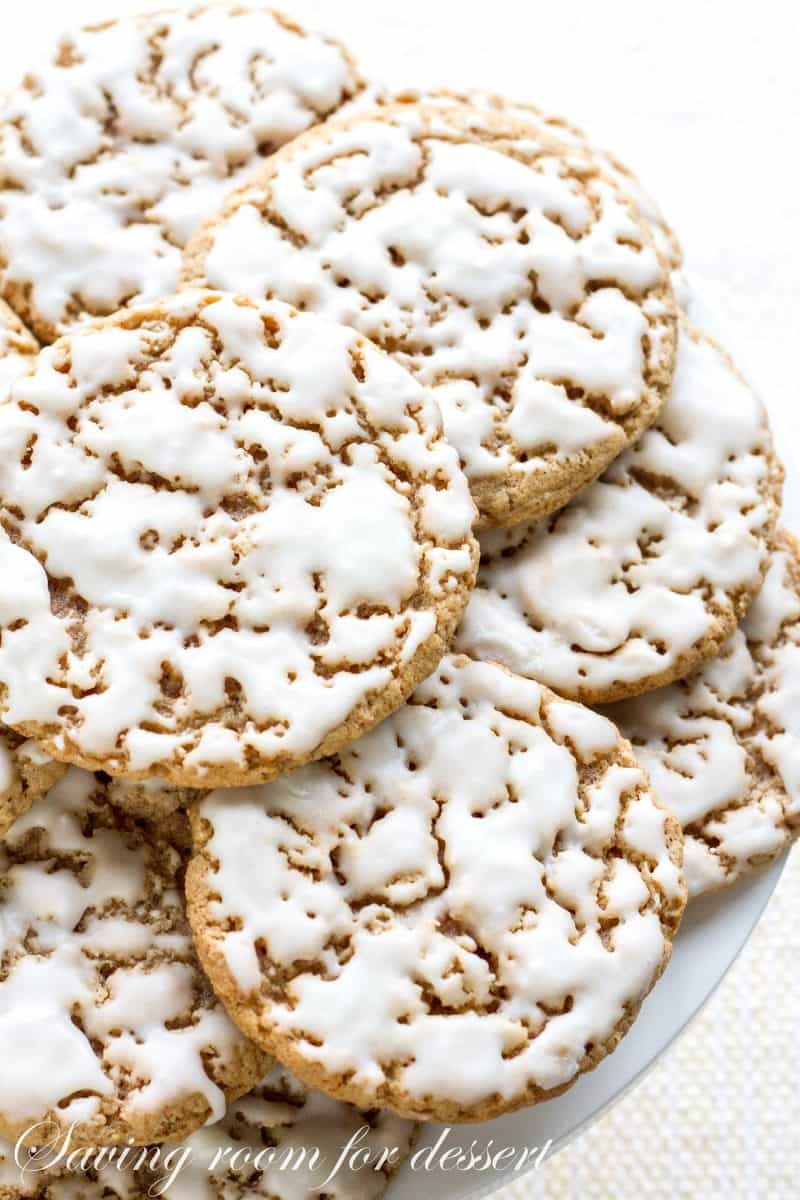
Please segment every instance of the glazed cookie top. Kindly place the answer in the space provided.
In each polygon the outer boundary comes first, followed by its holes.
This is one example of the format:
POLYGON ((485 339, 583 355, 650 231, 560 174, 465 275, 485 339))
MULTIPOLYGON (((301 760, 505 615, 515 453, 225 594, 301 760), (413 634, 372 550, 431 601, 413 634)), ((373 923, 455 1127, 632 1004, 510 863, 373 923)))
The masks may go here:
POLYGON ((720 656, 688 680, 606 709, 632 743, 659 797, 681 821, 685 837, 685 868, 690 897, 734 882, 781 851, 800 829, 800 564, 796 539, 784 533, 780 536, 762 588, 745 621, 724 646, 720 656))
POLYGON ((666 266, 660 263, 634 207, 612 179, 546 134, 533 139, 530 126, 476 110, 406 105, 321 127, 276 154, 187 248, 185 278, 255 295, 277 297, 351 325, 396 356, 434 394, 442 409, 447 436, 457 446, 484 524, 507 524, 557 509, 655 419, 669 391, 675 343, 675 312, 666 266))
POLYGON ((634 173, 612 153, 594 143, 584 131, 559 115, 551 114, 531 103, 476 89, 461 92, 444 89, 420 90, 409 88, 396 93, 385 87, 371 85, 345 106, 339 115, 343 118, 353 112, 365 112, 374 107, 392 107, 398 104, 418 104, 447 106, 460 105, 468 112, 478 112, 480 121, 486 113, 534 127, 533 133, 540 135, 544 131, 598 166, 625 190, 635 202, 641 215, 647 221, 655 248, 665 263, 674 271, 680 271, 684 262, 679 241, 653 196, 644 188, 634 173))
POLYGON ((500 661, 521 674, 541 680, 563 694, 595 704, 634 695, 681 677, 716 654, 745 612, 761 582, 779 504, 782 473, 774 457, 765 410, 723 352, 705 336, 684 325, 681 333, 672 395, 658 423, 581 496, 548 523, 489 533, 483 538, 480 580, 459 633, 458 648, 478 658, 500 661))
POLYGON ((66 769, 65 765, 55 762, 38 747, 35 742, 25 739, 11 729, 0 726, 0 837, 4 835, 18 816, 27 811, 63 774, 66 769))
POLYGON ((190 917, 202 962, 238 1024, 310 1083, 358 1104, 386 1106, 407 1116, 449 1121, 483 1119, 548 1097, 562 1089, 614 1047, 664 966, 684 903, 679 828, 650 792, 645 776, 611 722, 495 665, 449 656, 397 714, 341 754, 261 788, 213 793, 191 811, 195 852, 186 878, 190 917))
POLYGON ((0 697, 4 720, 63 760, 133 778, 155 775, 181 787, 253 782, 340 747, 399 705, 439 660, 474 582, 477 548, 470 532, 474 509, 454 452, 445 441, 436 405, 401 367, 353 332, 281 305, 194 291, 85 325, 41 353, 35 372, 18 381, 0 412, 0 577, 16 584, 0 594, 0 697))
MULTIPOLYGON (((197 1132, 185 1144, 185 1163, 162 1193, 169 1200, 241 1200, 304 1200, 321 1194, 330 1200, 381 1200, 391 1179, 412 1148, 418 1126, 386 1112, 363 1111, 307 1087, 285 1069, 276 1064, 251 1093, 232 1104, 222 1122, 197 1132), (353 1154, 345 1159, 329 1180, 351 1138, 356 1138, 353 1154)), ((159 1171, 138 1176, 150 1188, 159 1171)))
POLYGON ((13 380, 30 368, 39 348, 38 343, 12 310, 0 299, 0 404, 6 397, 8 389, 13 380))
POLYGON ((229 2, 113 20, 63 36, 49 62, 28 72, 23 83, 0 105, 0 282, 4 294, 44 340, 50 340, 86 316, 112 313, 132 300, 153 300, 176 289, 182 248, 202 222, 221 206, 224 195, 265 155, 336 110, 363 86, 347 53, 338 43, 301 29, 292 20, 258 3, 229 2))
POLYGON ((137 823, 108 804, 102 785, 90 774, 73 767, 48 795, 17 821, 0 846, 0 953, 4 969, 0 985, 0 1030, 4 1059, 0 1082, 0 1135, 14 1139, 42 1121, 63 1132, 75 1122, 74 1144, 102 1145, 179 1138, 224 1113, 227 1099, 244 1093, 262 1074, 265 1060, 230 1023, 203 976, 196 959, 180 893, 186 832, 137 823))

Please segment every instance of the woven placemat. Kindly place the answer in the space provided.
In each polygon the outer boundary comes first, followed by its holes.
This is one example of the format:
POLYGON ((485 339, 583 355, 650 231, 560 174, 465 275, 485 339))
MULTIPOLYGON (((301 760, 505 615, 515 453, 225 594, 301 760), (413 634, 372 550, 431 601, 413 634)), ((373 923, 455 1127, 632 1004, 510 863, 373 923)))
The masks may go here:
POLYGON ((662 1060, 629 1095, 571 1145, 543 1165, 539 1172, 495 1193, 492 1200, 754 1200, 793 1200, 800 1195, 800 988, 798 981, 800 950, 800 846, 793 851, 769 905, 747 946, 711 1001, 662 1060))

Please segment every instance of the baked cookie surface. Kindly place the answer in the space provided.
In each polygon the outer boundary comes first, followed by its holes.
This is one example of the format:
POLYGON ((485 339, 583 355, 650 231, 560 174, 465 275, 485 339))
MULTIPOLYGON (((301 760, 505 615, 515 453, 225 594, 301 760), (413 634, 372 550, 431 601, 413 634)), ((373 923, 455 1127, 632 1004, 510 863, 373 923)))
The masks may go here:
POLYGON ((659 797, 681 821, 685 839, 685 871, 690 897, 731 884, 781 852, 800 832, 800 553, 796 539, 781 532, 761 590, 740 629, 725 643, 719 656, 697 674, 670 687, 607 708, 605 712, 629 738, 659 797))
POLYGON ((233 1, 117 19, 63 36, 49 63, 31 71, 0 108, 0 290, 43 340, 50 341, 87 315, 108 315, 130 302, 152 300, 176 290, 183 246, 204 220, 220 207, 224 197, 265 155, 333 112, 363 86, 348 53, 337 42, 303 30, 288 18, 262 4, 233 1))
POLYGON ((668 394, 674 359, 676 316, 667 267, 659 261, 633 204, 608 175, 553 138, 543 127, 535 138, 528 124, 462 107, 403 105, 320 127, 277 153, 186 248, 185 279, 259 296, 274 296, 348 324, 397 357, 440 403, 448 438, 459 452, 483 524, 508 524, 558 509, 654 421, 668 394))
POLYGON ((181 890, 187 832, 184 822, 155 826, 132 820, 108 804, 102 782, 74 767, 19 820, 0 844, 0 921, 3 973, 0 983, 0 1031, 4 1060, 0 1081, 0 1135, 13 1140, 45 1121, 54 1136, 69 1130, 72 1144, 95 1146, 181 1139, 211 1118, 223 1116, 227 1101, 249 1090, 264 1071, 265 1059, 228 1019, 200 970, 187 924, 181 890))
POLYGON ((761 583, 780 502, 782 471, 774 455, 765 410, 722 351, 710 339, 683 324, 672 394, 657 424, 566 509, 547 522, 483 534, 480 579, 457 637, 458 649, 477 658, 503 662, 510 669, 545 683, 560 693, 590 703, 602 703, 650 690, 685 675, 715 655, 745 614, 761 583))
POLYGON ((15 1145, 0 1138, 0 1200, 148 1200, 146 1192, 138 1183, 134 1171, 112 1165, 106 1167, 71 1170, 61 1163, 45 1169, 41 1162, 22 1157, 17 1162, 15 1145))
POLYGON ((65 773, 66 765, 53 760, 38 747, 35 742, 25 739, 11 729, 0 726, 0 837, 4 835, 16 819, 30 808, 65 773))
MULTIPOLYGON (((253 1091, 231 1104, 223 1121, 192 1134, 185 1144, 185 1165, 163 1191, 166 1200, 230 1200, 300 1200, 321 1195, 336 1200, 379 1200, 412 1147, 418 1126, 387 1112, 361 1110, 306 1087, 286 1069, 276 1064, 253 1091), (356 1139, 349 1155, 341 1157, 351 1139, 356 1139)), ((159 1172, 137 1172, 141 1184, 149 1189, 159 1180, 159 1172)))
POLYGON ((36 340, 6 303, 0 300, 0 404, 6 397, 8 389, 13 380, 25 371, 29 369, 40 347, 36 340))
POLYGON ((683 255, 679 240, 654 197, 644 188, 635 174, 615 155, 592 140, 585 131, 561 116, 550 113, 529 102, 478 89, 465 91, 405 89, 398 92, 373 84, 344 106, 338 116, 343 118, 375 108, 393 107, 398 104, 460 106, 469 112, 494 114, 502 120, 510 119, 522 125, 534 126, 534 132, 543 130, 599 167, 625 190, 635 202, 642 217, 647 221, 655 248, 665 263, 675 272, 683 267, 683 255))
POLYGON ((665 965, 684 904, 679 826, 656 802, 629 748, 609 721, 499 667, 450 656, 395 715, 343 753, 260 788, 215 792, 191 810, 194 852, 187 874, 188 907, 200 958, 236 1023, 307 1082, 359 1105, 386 1107, 408 1117, 453 1121, 479 1120, 548 1098, 561 1091, 614 1048, 665 965))
POLYGON ((38 742, 55 758, 134 779, 155 776, 177 786, 233 785, 262 780, 348 743, 400 704, 445 652, 474 582, 477 547, 470 530, 475 511, 455 453, 444 439, 437 407, 407 372, 352 331, 281 305, 196 291, 85 325, 41 353, 35 373, 17 381, 0 415, 0 577, 15 583, 0 595, 0 707, 5 722, 38 742))

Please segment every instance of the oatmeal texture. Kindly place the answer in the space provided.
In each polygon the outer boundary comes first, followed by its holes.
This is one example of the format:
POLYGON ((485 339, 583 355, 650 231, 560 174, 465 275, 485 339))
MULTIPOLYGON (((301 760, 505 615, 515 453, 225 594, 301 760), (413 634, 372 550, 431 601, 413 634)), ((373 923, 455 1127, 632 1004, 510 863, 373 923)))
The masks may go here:
POLYGON ((579 497, 549 521, 483 534, 480 579, 457 638, 458 649, 477 658, 500 661, 518 673, 542 681, 564 695, 590 703, 603 703, 644 692, 684 676, 715 655, 743 618, 761 584, 781 499, 782 471, 774 455, 765 409, 722 350, 705 336, 684 324, 681 331, 673 392, 657 424, 579 497))
POLYGON ((180 787, 235 785, 264 779, 344 745, 398 706, 445 652, 474 581, 477 548, 471 532, 474 509, 456 455, 444 438, 436 404, 402 368, 351 331, 281 305, 199 291, 85 325, 43 352, 33 373, 17 381, 0 417, 0 576, 15 583, 0 595, 0 706, 5 722, 40 743, 54 758, 134 779, 154 777, 180 787))
MULTIPOLYGON (((224 1120, 197 1132, 185 1144, 192 1153, 183 1170, 164 1192, 167 1200, 306 1200, 319 1195, 334 1200, 382 1200, 390 1181, 412 1148, 417 1131, 416 1124, 384 1111, 359 1109, 306 1086, 279 1064, 273 1066, 254 1090, 230 1105, 224 1120), (326 1180, 351 1138, 365 1130, 356 1143, 360 1152, 357 1170, 348 1157, 330 1183, 326 1180), (303 1148, 309 1153, 301 1159, 303 1148), (320 1151, 315 1161, 313 1150, 320 1151)), ((158 1173, 138 1173, 139 1178, 149 1189, 158 1179, 158 1173)))
POLYGON ((0 845, 0 1038, 5 1052, 0 1084, 0 1135, 11 1140, 45 1121, 54 1136, 72 1126, 73 1144, 98 1145, 180 1139, 209 1120, 222 1118, 228 1101, 250 1089, 266 1068, 264 1057, 232 1025, 200 970, 184 912, 182 881, 187 838, 184 818, 157 826, 133 820, 109 804, 102 781, 74 767, 13 826, 0 845))
POLYGON ((6 833, 18 816, 27 811, 64 773, 66 766, 53 760, 38 747, 35 742, 26 739, 9 728, 0 726, 0 837, 6 833))
POLYGON ((592 479, 656 418, 669 392, 675 351, 676 315, 667 266, 660 261, 634 204, 607 173, 551 136, 497 112, 408 104, 325 125, 275 154, 187 247, 185 280, 284 300, 352 326, 392 354, 433 394, 441 408, 448 438, 458 450, 483 523, 504 525, 552 512, 592 479))
POLYGON ((796 538, 781 531, 762 588, 745 621, 723 647, 719 657, 685 681, 605 709, 629 738, 659 797, 681 821, 685 839, 685 868, 690 897, 732 884, 785 849, 800 832, 800 553, 796 538))
POLYGON ((4 301, 0 300, 0 404, 6 398, 8 390, 13 380, 30 368, 40 346, 34 337, 4 301))
POLYGON ((61 1163, 46 1169, 35 1159, 21 1158, 21 1165, 17 1164, 14 1144, 0 1138, 0 1200, 151 1200, 139 1185, 132 1170, 118 1169, 116 1165, 73 1171, 61 1163))
POLYGON ((289 18, 261 4, 228 2, 112 20, 63 36, 51 60, 32 71, 0 105, 0 291, 43 341, 50 341, 88 315, 106 315, 131 302, 153 300, 176 289, 183 246, 203 222, 220 207, 227 191, 245 178, 263 158, 307 128, 329 116, 364 86, 347 51, 335 41, 304 30, 289 18))
POLYGON ((611 152, 592 141, 585 131, 562 116, 550 113, 529 102, 478 89, 459 91, 444 89, 406 89, 396 92, 377 83, 372 83, 353 100, 348 102, 338 114, 340 118, 378 108, 393 107, 399 104, 450 106, 457 105, 470 115, 477 111, 479 123, 487 114, 530 127, 533 137, 553 136, 570 150, 599 168, 610 177, 635 201, 641 217, 647 222, 652 240, 659 255, 674 273, 680 273, 683 265, 683 255, 679 241, 653 196, 644 188, 634 173, 611 152))
POLYGON ((483 1119, 557 1095, 615 1047, 666 964, 685 900, 679 825, 654 797, 644 773, 610 721, 500 667, 449 656, 396 715, 342 753, 261 788, 215 792, 191 810, 195 852, 187 874, 189 913, 201 959, 218 993, 241 1028, 306 1081, 355 1104, 386 1107, 405 1116, 451 1122, 483 1119))

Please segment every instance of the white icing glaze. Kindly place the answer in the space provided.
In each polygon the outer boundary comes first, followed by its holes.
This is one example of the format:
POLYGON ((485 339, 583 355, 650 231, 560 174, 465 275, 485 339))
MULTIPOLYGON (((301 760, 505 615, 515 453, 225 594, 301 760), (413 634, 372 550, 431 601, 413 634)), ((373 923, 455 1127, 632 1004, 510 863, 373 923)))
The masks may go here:
POLYGON ((742 627, 727 641, 719 657, 689 679, 604 710, 633 741, 636 754, 648 772, 656 794, 680 819, 685 835, 685 868, 690 897, 736 881, 754 867, 779 853, 800 829, 800 599, 795 548, 785 542, 773 555, 765 581, 742 627))
POLYGON ((101 786, 92 774, 73 768, 15 824, 0 846, 0 952, 7 972, 0 983, 0 1037, 4 1058, 0 1081, 0 1121, 7 1132, 19 1133, 50 1115, 65 1130, 74 1122, 91 1124, 90 1139, 122 1141, 138 1121, 196 1096, 206 1102, 209 1117, 218 1119, 225 1112, 225 1094, 210 1074, 244 1052, 244 1040, 207 990, 198 967, 177 889, 179 854, 166 845, 157 850, 129 823, 121 826, 103 800, 101 786), (123 1122, 122 1132, 103 1130, 108 1114, 123 1122))
POLYGON ((251 779, 264 779, 287 763, 311 757, 363 700, 372 703, 434 633, 445 607, 456 617, 473 573, 472 503, 454 451, 444 441, 438 409, 407 373, 352 332, 276 303, 257 303, 209 293, 186 294, 82 329, 42 353, 34 373, 17 382, 9 403, 0 407, 0 496, 19 544, 0 538, 0 576, 16 584, 0 594, 0 680, 6 687, 6 722, 45 731, 56 756, 105 766, 118 774, 150 773, 197 785, 232 766, 251 779), (54 597, 64 580, 73 605, 54 597), (239 695, 239 709, 227 709, 232 689, 239 695))
POLYGON ((513 120, 552 136, 578 153, 581 158, 599 166, 634 200, 642 216, 647 220, 657 252, 676 274, 682 266, 682 252, 676 237, 654 197, 644 188, 636 176, 614 154, 592 142, 583 130, 560 116, 549 113, 528 102, 476 89, 462 92, 410 89, 397 93, 372 82, 356 99, 347 103, 338 114, 339 119, 344 119, 352 114, 368 112, 370 108, 390 107, 399 103, 434 105, 448 107, 457 104, 467 112, 471 110, 479 115, 479 121, 487 114, 513 120))
POLYGON ((254 1014, 263 1040, 291 1049, 335 1087, 345 1074, 353 1094, 419 1114, 452 1102, 465 1117, 487 1104, 501 1108, 569 1082, 614 1033, 653 983, 668 952, 670 917, 682 905, 682 880, 665 841, 665 811, 655 807, 642 771, 619 761, 617 734, 608 721, 494 665, 449 657, 401 710, 339 756, 283 777, 267 787, 216 792, 196 806, 195 829, 208 856, 191 864, 190 915, 196 935, 218 948, 245 1010, 254 1014), (205 863, 210 896, 204 901, 193 890, 199 863, 205 863), (273 985, 255 1001, 266 959, 273 985), (606 856, 615 839, 620 854, 606 856))
POLYGON ((183 1144, 187 1154, 184 1166, 168 1181, 166 1172, 154 1172, 168 1183, 163 1193, 167 1200, 217 1200, 222 1188, 226 1200, 306 1200, 320 1192, 332 1200, 377 1200, 384 1195, 389 1179, 410 1152, 417 1126, 387 1112, 367 1113, 305 1086, 285 1069, 276 1065, 253 1091, 230 1106, 223 1121, 197 1132, 183 1144), (357 1139, 337 1171, 333 1173, 351 1139, 357 1139))
POLYGON ((54 1148, 46 1155, 51 1167, 45 1166, 41 1159, 29 1158, 25 1150, 0 1138, 0 1195, 5 1200, 145 1200, 145 1194, 137 1183, 133 1170, 121 1165, 99 1163, 84 1170, 76 1158, 73 1164, 68 1163, 66 1154, 56 1162, 60 1149, 54 1148))
POLYGON ((735 618, 731 596, 757 590, 767 558, 767 539, 775 514, 770 465, 771 442, 764 408, 724 356, 709 340, 682 328, 672 394, 658 422, 597 481, 549 523, 488 532, 480 538, 483 558, 479 580, 458 635, 458 648, 477 657, 500 661, 519 673, 539 679, 567 695, 596 700, 647 690, 660 675, 681 669, 682 657, 693 654, 701 640, 712 636, 721 619, 735 618))
POLYGON ((0 404, 5 399, 9 388, 13 380, 30 368, 39 348, 38 344, 7 305, 0 299, 0 404))
POLYGON ((111 313, 134 297, 151 300, 176 289, 182 246, 259 159, 334 111, 360 88, 359 80, 343 49, 331 40, 304 31, 263 5, 232 2, 112 21, 64 37, 52 61, 30 73, 26 82, 8 97, 0 110, 0 172, 6 185, 0 193, 0 247, 7 264, 1 274, 5 284, 31 285, 33 306, 44 326, 62 330, 86 313, 111 313))
POLYGON ((667 362, 665 344, 673 319, 665 296, 666 277, 632 208, 610 180, 569 166, 569 153, 553 141, 535 147, 522 135, 500 139, 477 111, 469 122, 460 109, 416 109, 408 106, 321 130, 278 153, 211 228, 200 267, 190 246, 186 261, 213 286, 286 300, 352 326, 396 355, 435 396, 441 406, 447 435, 459 451, 471 483, 501 478, 514 471, 516 480, 576 476, 574 489, 587 480, 585 451, 598 458, 593 474, 630 440, 623 427, 645 409, 653 417, 661 402, 650 376, 667 362))

